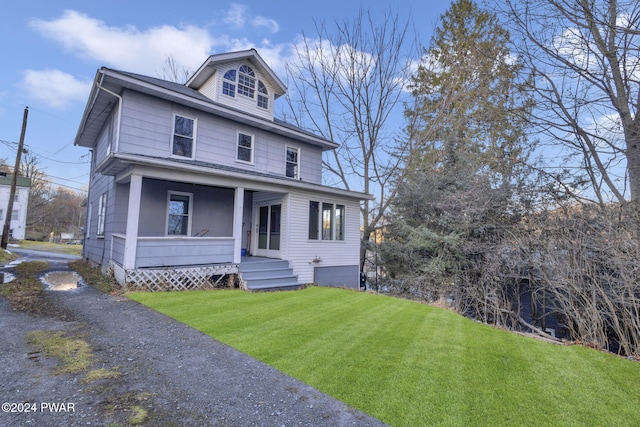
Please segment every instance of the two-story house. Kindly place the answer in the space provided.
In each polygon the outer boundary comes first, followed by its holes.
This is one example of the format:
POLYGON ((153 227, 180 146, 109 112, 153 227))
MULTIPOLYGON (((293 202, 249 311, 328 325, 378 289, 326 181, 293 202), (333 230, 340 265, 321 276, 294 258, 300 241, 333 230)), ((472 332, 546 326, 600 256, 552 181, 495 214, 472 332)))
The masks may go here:
POLYGON ((174 288, 191 288, 226 273, 239 273, 244 286, 249 289, 282 288, 307 283, 359 287, 359 256, 360 250, 359 203, 369 195, 322 185, 322 153, 337 147, 335 143, 274 118, 274 103, 287 89, 254 49, 210 56, 186 84, 105 68, 98 70, 74 143, 93 151, 84 244, 84 257, 114 273, 118 283, 154 287, 154 282, 171 282, 174 288))
POLYGON ((3 231, 3 226, 7 218, 7 215, 11 215, 10 220, 10 224, 9 237, 12 239, 21 240, 25 239, 26 231, 26 225, 29 190, 32 182, 29 178, 17 176, 16 181, 16 186, 13 206, 11 214, 7 212, 10 195, 13 176, 2 173, 0 176, 0 236, 3 231))

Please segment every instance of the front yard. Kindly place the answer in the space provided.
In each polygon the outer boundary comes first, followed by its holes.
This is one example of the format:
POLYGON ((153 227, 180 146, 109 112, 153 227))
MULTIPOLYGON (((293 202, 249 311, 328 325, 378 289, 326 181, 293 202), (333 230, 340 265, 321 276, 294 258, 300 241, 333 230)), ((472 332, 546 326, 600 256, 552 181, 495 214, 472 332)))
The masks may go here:
MULTIPOLYGON (((65 244, 55 243, 36 241, 22 240, 17 243, 18 247, 24 249, 68 254, 81 256, 82 252, 82 245, 76 244, 65 244)), ((7 249, 11 250, 11 246, 7 249)))
POLYGON ((443 425, 448 426, 559 426, 583 425, 596 426, 640 426, 640 363, 579 346, 561 346, 514 334, 477 323, 447 310, 396 298, 332 288, 311 287, 300 291, 261 293, 248 293, 241 291, 196 291, 161 293, 130 293, 129 297, 183 322, 393 426, 443 425))

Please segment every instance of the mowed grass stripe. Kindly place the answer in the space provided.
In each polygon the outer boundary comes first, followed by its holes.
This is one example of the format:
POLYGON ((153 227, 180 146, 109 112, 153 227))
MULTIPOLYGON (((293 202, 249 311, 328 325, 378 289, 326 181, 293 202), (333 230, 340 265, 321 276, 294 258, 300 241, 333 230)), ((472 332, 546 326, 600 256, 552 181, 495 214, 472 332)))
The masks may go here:
POLYGON ((538 426, 573 425, 640 425, 640 364, 582 347, 554 345, 480 324, 443 309, 395 298, 338 289, 312 287, 301 291, 290 292, 248 293, 240 291, 202 291, 159 293, 133 293, 130 297, 189 325, 394 426, 439 425, 500 426, 534 425, 538 426))

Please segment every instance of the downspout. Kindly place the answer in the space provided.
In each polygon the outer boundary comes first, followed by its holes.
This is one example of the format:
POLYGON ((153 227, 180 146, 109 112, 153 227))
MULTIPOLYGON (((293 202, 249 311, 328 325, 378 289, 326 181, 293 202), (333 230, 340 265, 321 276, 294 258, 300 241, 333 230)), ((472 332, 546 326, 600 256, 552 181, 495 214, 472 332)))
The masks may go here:
POLYGON ((106 154, 108 155, 112 152, 119 152, 119 145, 120 129, 122 110, 122 96, 103 87, 102 84, 105 75, 102 73, 99 83, 96 83, 97 88, 104 91, 109 94, 113 95, 114 97, 118 98, 118 105, 117 120, 115 132, 115 139, 114 143, 115 147, 106 154))
MULTIPOLYGON (((115 133, 114 148, 111 144, 111 140, 109 143, 109 147, 106 153, 106 158, 113 152, 119 152, 120 123, 121 125, 122 106, 123 100, 120 95, 105 88, 102 85, 105 75, 104 73, 101 74, 100 81, 96 83, 97 90, 102 90, 118 99, 118 108, 116 120, 116 125, 114 131, 115 133)), ((104 259, 106 247, 106 242, 103 242, 102 255, 100 263, 101 264, 101 268, 104 267, 104 259)), ((111 235, 111 247, 113 243, 113 235, 111 235)), ((109 196, 107 191, 107 201, 109 196)), ((89 217, 86 221, 90 221, 89 217)), ((97 94, 96 97, 97 100, 97 94)))

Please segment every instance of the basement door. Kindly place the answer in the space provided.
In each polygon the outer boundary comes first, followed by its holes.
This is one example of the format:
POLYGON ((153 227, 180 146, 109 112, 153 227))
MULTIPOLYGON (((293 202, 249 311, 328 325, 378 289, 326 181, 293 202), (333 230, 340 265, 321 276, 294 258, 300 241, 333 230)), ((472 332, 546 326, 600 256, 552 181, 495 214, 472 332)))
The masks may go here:
POLYGON ((260 205, 257 213, 258 217, 256 222, 257 226, 257 247, 255 253, 256 256, 262 256, 272 258, 280 258, 281 230, 281 222, 282 204, 260 205))

